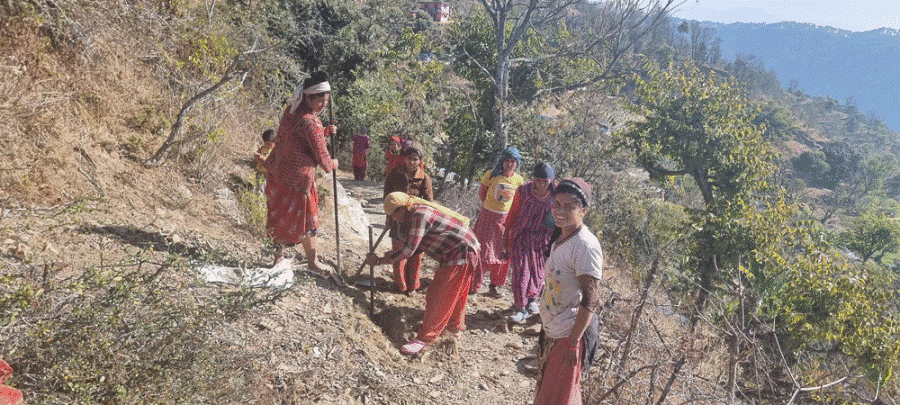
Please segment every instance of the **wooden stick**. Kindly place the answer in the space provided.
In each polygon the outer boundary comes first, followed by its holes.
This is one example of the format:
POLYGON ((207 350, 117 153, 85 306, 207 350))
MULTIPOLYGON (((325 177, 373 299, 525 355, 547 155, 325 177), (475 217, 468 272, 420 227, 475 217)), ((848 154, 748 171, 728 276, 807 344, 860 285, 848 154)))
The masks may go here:
MULTIPOLYGON (((370 290, 369 309, 370 317, 374 315, 374 292, 375 288, 374 269, 374 264, 370 264, 370 284, 369 288, 370 290)), ((372 227, 370 224, 369 229, 369 251, 374 253, 373 234, 372 227)))
MULTIPOLYGON (((333 179, 334 209, 335 222, 336 254, 336 261, 339 274, 343 277, 344 273, 341 263, 339 219, 337 176, 337 165, 332 169, 333 179)), ((332 132, 332 159, 336 159, 337 147, 337 134, 332 132)), ((329 117, 330 125, 334 125, 333 110, 332 99, 329 97, 328 105, 329 109, 329 117)))
MULTIPOLYGON (((380 243, 387 232, 389 228, 389 227, 386 226, 374 244, 374 246, 370 246, 369 254, 370 253, 374 253, 374 249, 376 249, 380 244, 380 243)), ((366 263, 362 263, 357 270, 354 276, 358 276, 364 268, 366 263)), ((371 225, 370 228, 371 230, 371 225)))

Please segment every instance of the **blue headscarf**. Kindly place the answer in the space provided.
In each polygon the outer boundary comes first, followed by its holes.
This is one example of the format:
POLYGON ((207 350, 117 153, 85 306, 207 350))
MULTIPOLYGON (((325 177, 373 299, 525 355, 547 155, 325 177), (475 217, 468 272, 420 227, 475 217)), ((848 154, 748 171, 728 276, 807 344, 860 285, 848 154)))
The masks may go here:
POLYGON ((498 157, 499 161, 493 169, 491 177, 502 175, 503 171, 503 165, 504 161, 511 158, 516 160, 517 164, 517 169, 521 164, 521 155, 519 151, 516 147, 510 146, 500 152, 498 157))

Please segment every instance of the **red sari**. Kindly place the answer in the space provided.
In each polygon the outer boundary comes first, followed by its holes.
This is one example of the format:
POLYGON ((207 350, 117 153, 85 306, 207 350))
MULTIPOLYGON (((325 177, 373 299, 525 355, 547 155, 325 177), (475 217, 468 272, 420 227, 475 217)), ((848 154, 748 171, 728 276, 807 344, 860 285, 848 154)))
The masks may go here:
POLYGON ((325 172, 330 172, 335 168, 326 146, 323 125, 306 103, 302 103, 292 115, 289 105, 285 110, 280 123, 275 147, 266 162, 267 172, 266 194, 267 198, 267 231, 276 244, 291 244, 299 242, 302 237, 316 234, 318 227, 318 197, 314 180, 316 165, 321 166, 325 172))

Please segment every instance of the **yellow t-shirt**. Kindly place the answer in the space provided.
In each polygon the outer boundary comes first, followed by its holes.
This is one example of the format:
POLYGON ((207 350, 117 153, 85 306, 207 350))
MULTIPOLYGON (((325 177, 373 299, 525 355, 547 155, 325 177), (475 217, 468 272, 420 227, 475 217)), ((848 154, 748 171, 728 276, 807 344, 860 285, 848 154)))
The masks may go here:
POLYGON ((484 208, 499 213, 506 213, 510 210, 516 189, 524 183, 524 179, 518 174, 508 177, 501 175, 491 177, 491 171, 487 171, 482 179, 481 184, 487 186, 487 193, 483 204, 484 208))
POLYGON ((266 173, 265 161, 273 149, 276 143, 272 142, 265 144, 257 150, 255 158, 256 162, 256 171, 262 173, 266 173))

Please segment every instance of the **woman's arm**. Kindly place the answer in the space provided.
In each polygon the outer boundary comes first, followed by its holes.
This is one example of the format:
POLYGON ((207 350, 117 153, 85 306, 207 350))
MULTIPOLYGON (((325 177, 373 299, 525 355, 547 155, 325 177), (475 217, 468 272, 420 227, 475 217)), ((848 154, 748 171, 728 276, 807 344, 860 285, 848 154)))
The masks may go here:
POLYGON ((404 179, 402 175, 397 173, 396 171, 392 171, 386 176, 382 199, 391 193, 397 191, 408 192, 402 185, 404 179))
POLYGON ((335 160, 332 159, 328 151, 324 133, 324 128, 316 119, 308 118, 304 118, 302 125, 301 130, 304 135, 309 146, 313 158, 319 166, 321 166, 326 173, 329 173, 335 169, 335 160))
POLYGON ((516 189, 510 210, 508 213, 504 224, 507 230, 509 230, 515 222, 519 213, 521 202, 522 196, 521 198, 522 185, 516 189))
POLYGON ((566 343, 572 350, 566 352, 565 360, 575 362, 576 356, 580 355, 575 350, 595 313, 599 307, 600 299, 600 280, 588 275, 582 275, 577 277, 582 295, 582 299, 577 312, 575 322, 566 343))
POLYGON ((415 253, 422 241, 427 231, 428 223, 422 215, 408 214, 407 219, 410 223, 410 228, 403 247, 399 250, 390 250, 380 257, 375 253, 369 253, 365 260, 365 264, 376 264, 381 265, 388 264, 409 258, 415 253))

